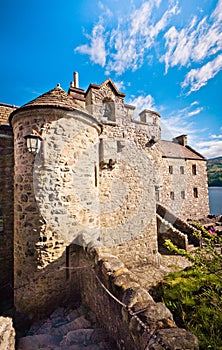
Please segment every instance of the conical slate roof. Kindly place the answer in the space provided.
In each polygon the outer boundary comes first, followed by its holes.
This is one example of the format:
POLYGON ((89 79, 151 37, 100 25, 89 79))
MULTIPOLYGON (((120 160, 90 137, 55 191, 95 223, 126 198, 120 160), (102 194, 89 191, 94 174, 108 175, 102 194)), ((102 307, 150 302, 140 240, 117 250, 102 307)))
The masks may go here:
POLYGON ((18 112, 22 110, 39 107, 53 107, 60 108, 68 110, 80 110, 85 112, 86 114, 86 110, 81 108, 78 104, 76 104, 72 97, 59 86, 57 86, 57 87, 43 94, 19 108, 10 115, 10 121, 11 121, 14 115, 18 112))
POLYGON ((74 102, 73 98, 69 95, 59 86, 57 86, 57 87, 41 95, 35 99, 22 106, 21 108, 25 108, 29 106, 50 106, 61 107, 72 110, 77 108, 81 108, 74 102))

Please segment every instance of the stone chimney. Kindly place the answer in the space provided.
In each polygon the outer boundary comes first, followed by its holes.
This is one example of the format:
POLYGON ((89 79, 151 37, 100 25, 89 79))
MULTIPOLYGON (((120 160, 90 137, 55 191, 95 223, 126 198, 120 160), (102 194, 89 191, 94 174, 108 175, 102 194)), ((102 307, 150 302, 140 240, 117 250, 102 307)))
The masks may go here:
POLYGON ((183 146, 186 146, 187 144, 187 135, 183 134, 184 135, 181 135, 173 139, 173 142, 177 143, 183 146))
POLYGON ((74 77, 74 87, 79 88, 79 79, 78 72, 75 72, 73 73, 74 77))
POLYGON ((85 92, 84 90, 79 88, 79 77, 78 72, 74 72, 73 75, 73 80, 70 84, 70 87, 68 91, 68 94, 72 96, 75 101, 80 107, 85 108, 85 92))

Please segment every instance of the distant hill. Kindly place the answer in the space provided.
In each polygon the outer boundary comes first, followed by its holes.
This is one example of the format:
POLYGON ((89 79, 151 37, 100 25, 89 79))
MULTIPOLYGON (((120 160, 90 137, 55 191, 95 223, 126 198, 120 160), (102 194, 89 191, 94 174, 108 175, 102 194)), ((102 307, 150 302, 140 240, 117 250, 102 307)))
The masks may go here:
POLYGON ((222 188, 222 156, 220 157, 219 157, 207 160, 207 166, 208 182, 209 186, 221 186, 222 188))

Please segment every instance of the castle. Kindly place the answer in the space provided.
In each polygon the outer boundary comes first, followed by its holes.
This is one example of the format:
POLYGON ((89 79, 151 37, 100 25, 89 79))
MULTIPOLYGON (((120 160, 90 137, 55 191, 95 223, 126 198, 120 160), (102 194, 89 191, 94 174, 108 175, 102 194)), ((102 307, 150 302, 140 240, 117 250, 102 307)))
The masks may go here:
POLYGON ((21 107, 0 104, 0 181, 1 185, 0 202, 0 272, 1 284, 7 291, 7 284, 13 286, 15 307, 20 312, 28 314, 30 318, 34 317, 37 309, 40 315, 72 293, 75 275, 70 273, 70 267, 79 265, 75 245, 98 246, 107 247, 127 265, 145 263, 159 266, 158 244, 167 234, 178 235, 175 241, 185 248, 189 242, 187 220, 193 220, 206 216, 209 212, 206 159, 187 145, 186 135, 182 135, 170 141, 161 140, 160 115, 153 111, 145 109, 139 114, 140 120, 134 117, 135 107, 124 103, 125 94, 119 91, 110 78, 100 85, 90 84, 86 91, 78 87, 78 75, 74 72, 74 80, 70 85, 68 93, 58 86, 21 107), (175 227, 165 221, 167 214, 174 218, 175 227))

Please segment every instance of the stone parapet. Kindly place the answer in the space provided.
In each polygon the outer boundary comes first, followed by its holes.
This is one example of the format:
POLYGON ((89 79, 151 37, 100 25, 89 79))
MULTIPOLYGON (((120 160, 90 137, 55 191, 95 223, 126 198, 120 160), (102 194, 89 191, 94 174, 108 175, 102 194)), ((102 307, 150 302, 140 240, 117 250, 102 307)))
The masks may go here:
POLYGON ((112 339, 114 339, 120 349, 135 350, 147 349, 148 350, 155 349, 164 350, 187 349, 198 350, 198 342, 195 336, 191 333, 177 327, 170 312, 163 303, 155 303, 151 296, 146 290, 142 288, 121 261, 116 256, 112 255, 109 249, 101 247, 91 248, 77 246, 76 250, 78 266, 71 265, 75 271, 76 281, 83 303, 89 307, 95 314, 98 322, 102 327, 106 329, 112 339))

